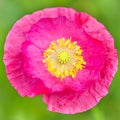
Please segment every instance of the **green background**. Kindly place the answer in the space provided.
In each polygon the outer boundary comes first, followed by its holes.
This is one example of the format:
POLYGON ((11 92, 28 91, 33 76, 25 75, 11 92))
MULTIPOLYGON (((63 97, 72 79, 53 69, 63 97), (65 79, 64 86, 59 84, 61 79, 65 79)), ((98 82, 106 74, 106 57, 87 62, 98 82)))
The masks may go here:
POLYGON ((25 97, 25 98, 20 97, 15 90, 11 86, 9 82, 6 77, 5 70, 2 58, 3 56, 3 49, 6 36, 12 26, 15 22, 15 21, 19 19, 26 14, 29 14, 37 10, 38 10, 49 7, 56 7, 58 6, 71 7, 79 11, 83 11, 88 13, 95 17, 106 26, 115 39, 115 44, 119 54, 120 52, 120 46, 119 42, 120 38, 120 0, 33 0, 35 1, 29 0, 0 0, 0 120, 120 120, 120 69, 117 73, 111 85, 109 90, 109 94, 101 100, 97 106, 90 110, 86 112, 73 115, 67 115, 56 113, 51 112, 47 110, 47 106, 42 102, 42 98, 39 96, 32 98, 25 97))

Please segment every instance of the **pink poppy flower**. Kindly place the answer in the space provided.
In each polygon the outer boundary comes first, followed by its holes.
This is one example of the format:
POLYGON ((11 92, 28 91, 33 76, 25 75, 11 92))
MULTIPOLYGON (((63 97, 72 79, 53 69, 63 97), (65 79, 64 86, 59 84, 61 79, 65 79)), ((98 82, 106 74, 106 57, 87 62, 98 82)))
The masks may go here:
POLYGON ((87 14, 82 12, 77 12, 70 8, 60 8, 50 8, 42 10, 26 16, 17 21, 10 31, 7 37, 4 50, 4 61, 8 78, 13 87, 16 89, 21 96, 26 96, 33 97, 37 95, 43 95, 43 101, 47 104, 50 111, 62 113, 67 114, 73 114, 85 111, 93 107, 108 93, 108 89, 111 82, 117 70, 118 62, 117 52, 114 46, 114 41, 112 37, 105 27, 94 18, 87 14))

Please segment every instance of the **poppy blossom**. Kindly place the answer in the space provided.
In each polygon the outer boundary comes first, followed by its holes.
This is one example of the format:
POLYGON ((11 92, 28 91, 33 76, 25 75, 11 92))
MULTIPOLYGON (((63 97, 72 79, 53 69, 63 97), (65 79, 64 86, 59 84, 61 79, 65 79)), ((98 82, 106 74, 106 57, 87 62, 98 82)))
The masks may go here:
POLYGON ((114 45, 114 39, 102 24, 97 21, 97 20, 86 13, 82 12, 78 12, 73 9, 69 8, 64 8, 60 7, 58 8, 50 8, 35 12, 33 14, 27 15, 18 20, 14 25, 8 34, 5 44, 4 51, 4 61, 8 78, 13 87, 16 89, 21 96, 26 96, 33 97, 37 95, 43 95, 43 101, 47 104, 50 111, 62 113, 67 114, 73 114, 85 111, 93 107, 108 93, 108 89, 117 70, 118 62, 117 51, 114 45))

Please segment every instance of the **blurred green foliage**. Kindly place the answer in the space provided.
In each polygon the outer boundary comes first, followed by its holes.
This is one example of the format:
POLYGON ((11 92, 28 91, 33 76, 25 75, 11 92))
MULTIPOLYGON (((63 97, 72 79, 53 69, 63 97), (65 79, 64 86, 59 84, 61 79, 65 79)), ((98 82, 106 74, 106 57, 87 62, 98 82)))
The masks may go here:
POLYGON ((100 101, 98 105, 91 110, 90 110, 86 112, 74 115, 67 115, 56 113, 49 112, 46 105, 42 102, 42 97, 38 96, 34 98, 26 98, 28 97, 23 98, 19 96, 15 90, 11 86, 6 76, 5 71, 4 65, 2 60, 4 44, 6 36, 12 26, 15 22, 17 20, 26 14, 29 14, 37 10, 38 10, 49 7, 56 7, 58 6, 71 7, 79 11, 83 11, 88 13, 95 17, 107 27, 107 28, 114 37, 115 39, 115 44, 118 50, 118 53, 120 53, 120 41, 119 43, 120 35, 120 12, 119 14, 120 8, 120 0, 33 0, 35 1, 27 0, 0 0, 0 120, 119 120, 120 118, 120 94, 119 96, 120 88, 120 70, 119 70, 114 79, 111 85, 109 94, 100 101))

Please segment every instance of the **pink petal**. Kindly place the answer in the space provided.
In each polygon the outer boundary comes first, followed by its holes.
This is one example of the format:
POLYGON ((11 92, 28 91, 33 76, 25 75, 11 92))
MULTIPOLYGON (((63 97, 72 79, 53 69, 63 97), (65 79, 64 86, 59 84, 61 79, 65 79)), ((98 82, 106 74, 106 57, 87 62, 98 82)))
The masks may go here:
MULTIPOLYGON (((102 41, 105 46, 113 48, 114 46, 114 39, 113 38, 107 30, 104 25, 103 25, 94 18, 85 13, 80 13, 83 14, 84 17, 88 17, 87 21, 82 25, 82 26, 86 32, 88 34, 94 38, 100 41, 102 41)), ((82 19, 84 18, 79 18, 82 19)))
POLYGON ((50 17, 54 18, 64 13, 65 13, 68 18, 72 18, 73 15, 74 17, 74 13, 76 13, 73 9, 59 8, 55 8, 51 9, 44 9, 46 10, 36 12, 30 15, 27 15, 22 18, 18 21, 17 21, 9 33, 6 40, 4 51, 4 61, 6 68, 7 76, 11 83, 20 94, 22 96, 27 96, 25 95, 32 96, 39 94, 44 92, 40 91, 45 87, 42 88, 43 84, 40 80, 31 78, 31 77, 26 75, 23 68, 23 55, 21 50, 21 46, 22 44, 26 39, 25 34, 31 27, 34 24, 42 18, 52 18, 50 17), (71 10, 71 14, 68 15, 68 14, 71 10), (40 90, 38 90, 38 87, 39 87, 40 90), (41 83, 42 85, 40 85, 41 83), (37 90, 35 90, 36 88, 37 90))
MULTIPOLYGON (((36 45, 39 45, 39 48, 43 49, 47 49, 47 48, 51 41, 56 41, 58 39, 64 38, 68 38, 72 37, 72 35, 76 36, 75 33, 78 29, 79 31, 79 36, 80 34, 81 29, 79 28, 77 28, 76 23, 70 20, 63 16, 60 16, 56 18, 46 18, 40 19, 37 23, 32 26, 30 30, 26 33, 26 37, 28 41, 30 41, 36 45)), ((77 36, 78 38, 80 37, 78 36, 77 36)))
POLYGON ((46 104, 48 104, 48 110, 55 112, 57 112, 67 114, 73 114, 81 112, 83 112, 90 109, 96 105, 102 97, 106 95, 107 94, 107 90, 105 89, 101 89, 101 86, 96 82, 94 82, 90 89, 89 89, 82 93, 71 91, 57 92, 59 93, 48 94, 44 95, 44 98, 43 99, 46 104), (102 91, 98 93, 99 90, 103 90, 102 91), (97 86, 94 85, 96 84, 97 86))
POLYGON ((48 93, 48 90, 40 79, 32 78, 23 70, 23 61, 22 59, 23 57, 20 53, 17 57, 16 55, 16 58, 6 66, 7 68, 6 72, 7 72, 8 77, 13 87, 15 87, 15 88, 21 96, 27 96, 25 95, 32 97, 39 94, 43 94, 48 93))

